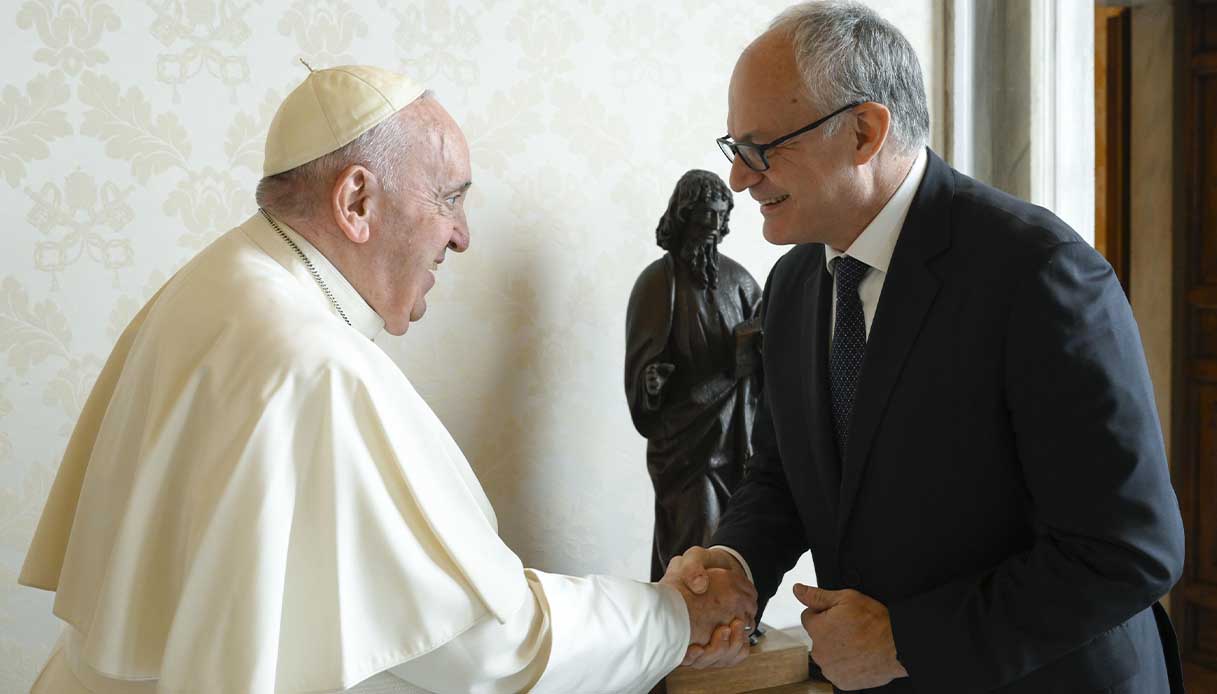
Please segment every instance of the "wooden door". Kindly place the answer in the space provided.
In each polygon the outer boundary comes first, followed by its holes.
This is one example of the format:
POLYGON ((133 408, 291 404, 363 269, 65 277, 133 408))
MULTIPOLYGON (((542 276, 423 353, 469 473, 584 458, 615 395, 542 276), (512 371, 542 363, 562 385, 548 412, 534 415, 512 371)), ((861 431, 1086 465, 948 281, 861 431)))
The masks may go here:
POLYGON ((1187 534, 1187 558, 1184 578, 1172 595, 1172 612, 1180 640, 1189 693, 1217 692, 1217 0, 1180 0, 1182 109, 1179 155, 1182 159, 1182 222, 1178 227, 1178 324, 1175 423, 1176 481, 1187 534))
POLYGON ((1131 25, 1131 9, 1127 7, 1095 6, 1095 194, 1095 247, 1111 264, 1126 294, 1130 292, 1130 207, 1131 25))

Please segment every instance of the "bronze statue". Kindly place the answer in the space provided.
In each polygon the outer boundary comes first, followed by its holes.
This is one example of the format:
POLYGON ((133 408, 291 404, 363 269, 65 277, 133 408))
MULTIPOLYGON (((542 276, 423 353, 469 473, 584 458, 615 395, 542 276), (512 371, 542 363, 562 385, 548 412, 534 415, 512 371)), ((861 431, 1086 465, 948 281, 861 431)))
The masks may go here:
POLYGON ((667 253, 644 269, 636 281, 629 300, 626 329, 625 389, 635 428, 648 439, 647 462, 656 495, 651 580, 660 580, 670 559, 694 545, 705 545, 710 540, 729 498, 741 479, 744 462, 751 453, 750 436, 760 390, 758 308, 762 291, 746 269, 717 250, 718 244, 729 232, 728 219, 733 206, 732 193, 720 177, 708 171, 690 170, 679 180, 656 230, 656 241, 667 253))

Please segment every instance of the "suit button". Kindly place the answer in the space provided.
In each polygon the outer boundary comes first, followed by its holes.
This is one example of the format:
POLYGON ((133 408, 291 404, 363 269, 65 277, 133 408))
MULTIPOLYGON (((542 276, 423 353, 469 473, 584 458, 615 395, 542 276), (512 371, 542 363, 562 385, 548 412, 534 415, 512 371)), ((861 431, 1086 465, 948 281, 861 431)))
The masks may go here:
POLYGON ((861 584, 861 577, 857 570, 851 569, 845 572, 844 580, 845 586, 850 589, 858 589, 861 584))

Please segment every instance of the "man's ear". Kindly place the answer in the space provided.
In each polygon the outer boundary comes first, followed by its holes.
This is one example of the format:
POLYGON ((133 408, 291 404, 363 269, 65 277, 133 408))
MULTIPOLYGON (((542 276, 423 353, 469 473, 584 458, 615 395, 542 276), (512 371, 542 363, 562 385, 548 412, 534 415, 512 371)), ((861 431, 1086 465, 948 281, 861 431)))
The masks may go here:
POLYGON ((886 106, 873 102, 866 102, 849 111, 852 121, 855 141, 854 164, 859 166, 864 165, 880 152, 890 132, 891 114, 886 106))
POLYGON ((352 164, 340 172, 333 185, 330 197, 330 207, 336 225, 351 242, 359 244, 367 242, 370 238, 371 232, 369 221, 372 215, 373 209, 379 200, 380 187, 378 178, 364 166, 357 164, 352 164))

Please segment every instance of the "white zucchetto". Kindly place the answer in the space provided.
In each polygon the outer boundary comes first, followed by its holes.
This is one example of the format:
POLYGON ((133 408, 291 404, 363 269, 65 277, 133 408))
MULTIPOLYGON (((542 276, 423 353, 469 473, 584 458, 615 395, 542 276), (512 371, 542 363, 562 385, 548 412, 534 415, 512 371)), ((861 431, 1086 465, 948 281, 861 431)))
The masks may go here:
POLYGON ((287 171, 345 146, 421 96, 426 89, 407 77, 387 70, 369 66, 342 66, 319 70, 311 70, 307 78, 287 96, 277 111, 270 126, 265 146, 263 176, 270 176, 287 171))

